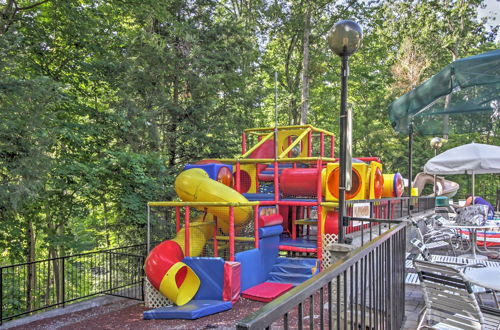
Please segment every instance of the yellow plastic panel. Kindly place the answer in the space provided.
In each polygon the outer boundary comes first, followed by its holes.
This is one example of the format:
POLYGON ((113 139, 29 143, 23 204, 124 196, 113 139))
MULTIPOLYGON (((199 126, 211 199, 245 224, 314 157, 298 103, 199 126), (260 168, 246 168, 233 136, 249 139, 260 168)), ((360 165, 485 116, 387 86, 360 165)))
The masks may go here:
MULTIPOLYGON (((242 193, 256 193, 257 191, 256 182, 257 178, 256 169, 256 164, 240 164, 240 187, 242 193), (248 182, 250 185, 248 186, 248 182)), ((236 181, 236 166, 232 166, 234 171, 233 174, 236 181)))
MULTIPOLYGON (((245 197, 232 188, 209 178, 207 173, 203 170, 198 168, 194 168, 181 172, 177 177, 174 184, 176 193, 182 201, 191 202, 220 202, 247 203, 248 201, 245 197)), ((208 206, 206 207, 198 207, 199 210, 203 211, 205 210, 218 218, 218 225, 226 235, 229 231, 229 207, 208 206)), ((235 226, 242 226, 248 222, 252 217, 253 211, 251 206, 234 207, 234 218, 235 226)))
MULTIPOLYGON (((353 170, 352 177, 352 185, 351 190, 346 192, 346 200, 351 199, 356 200, 367 199, 367 187, 369 184, 369 172, 368 170, 369 166, 365 163, 353 163, 352 166, 353 170)), ((326 192, 325 197, 326 201, 338 201, 338 189, 340 178, 340 172, 339 163, 328 163, 327 167, 325 184, 326 188, 326 192)))
MULTIPOLYGON (((280 153, 287 149, 291 142, 296 138, 302 134, 307 128, 302 129, 284 130, 278 130, 278 139, 279 153, 280 153), (291 137, 291 140, 289 144, 289 137, 291 137)), ((307 154, 309 143, 307 135, 306 135, 297 146, 292 149, 290 156, 290 158, 307 157, 307 154), (297 148, 300 148, 300 152, 296 152, 297 148)))
POLYGON ((200 286, 200 280, 193 270, 188 266, 181 262, 177 262, 169 269, 161 281, 159 290, 163 295, 169 299, 175 304, 181 306, 191 301, 197 292, 200 286), (180 286, 177 285, 176 280, 177 273, 185 267, 186 269, 186 275, 180 286))

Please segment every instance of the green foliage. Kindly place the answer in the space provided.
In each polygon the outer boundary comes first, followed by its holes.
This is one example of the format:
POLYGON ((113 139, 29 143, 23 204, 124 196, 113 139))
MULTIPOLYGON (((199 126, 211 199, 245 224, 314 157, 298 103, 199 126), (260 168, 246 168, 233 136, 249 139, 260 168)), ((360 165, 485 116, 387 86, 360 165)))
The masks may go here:
MULTIPOLYGON (((338 133, 340 82, 340 59, 329 50, 325 41, 326 33, 336 21, 348 17, 361 23, 365 33, 362 48, 351 57, 348 101, 354 112, 354 156, 381 156, 386 172, 400 171, 407 176, 407 138, 393 133, 387 118, 387 105, 406 90, 428 78, 455 58, 479 53, 495 47, 496 27, 489 29, 476 12, 485 1, 426 0, 422 1, 275 1, 187 1, 181 0, 132 2, 128 1, 54 0, 41 2, 5 1, 0 5, 0 207, 0 236, 1 264, 145 241, 146 201, 174 199, 173 180, 184 164, 204 158, 231 157, 239 152, 241 130, 274 124, 274 72, 278 72, 279 124, 299 123, 300 119, 302 57, 305 15, 310 9, 311 18, 309 46, 310 107, 308 118, 310 124, 338 133), (401 75, 418 66, 409 60, 413 52, 421 65, 419 73, 409 80, 401 75)), ((427 138, 416 136, 414 148, 414 174, 434 155, 427 138)), ((452 136, 446 148, 472 141, 500 144, 497 132, 484 136, 452 136)), ((498 178, 478 177, 478 187, 493 201, 498 178)), ((468 177, 456 179, 465 188, 468 177)))

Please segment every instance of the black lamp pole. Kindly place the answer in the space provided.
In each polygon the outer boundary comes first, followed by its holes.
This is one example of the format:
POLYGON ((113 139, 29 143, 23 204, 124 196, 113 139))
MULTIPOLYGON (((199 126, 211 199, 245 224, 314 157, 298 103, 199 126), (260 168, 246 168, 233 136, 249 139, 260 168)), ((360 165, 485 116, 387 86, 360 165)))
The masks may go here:
POLYGON ((348 61, 349 56, 345 55, 342 55, 341 76, 341 97, 340 120, 340 172, 339 195, 339 207, 338 230, 338 237, 339 243, 344 243, 344 226, 349 226, 345 218, 344 219, 346 206, 345 200, 346 184, 347 163, 346 161, 347 149, 347 87, 349 70, 348 61))
POLYGON ((362 28, 356 23, 349 20, 343 20, 335 24, 330 30, 327 37, 329 45, 333 52, 342 58, 341 75, 341 98, 340 121, 340 171, 339 196, 338 243, 344 243, 344 228, 348 223, 345 218, 346 203, 345 202, 345 191, 351 189, 351 184, 350 179, 352 175, 352 160, 351 145, 347 145, 348 140, 351 141, 351 133, 347 128, 347 120, 348 116, 347 107, 347 85, 349 72, 348 59, 360 46, 362 38, 362 28), (348 175, 349 181, 346 180, 348 175))
POLYGON ((408 215, 411 216, 413 206, 411 202, 412 190, 412 179, 413 173, 412 169, 413 163, 413 120, 414 119, 410 118, 408 126, 408 189, 409 187, 408 196, 408 215))

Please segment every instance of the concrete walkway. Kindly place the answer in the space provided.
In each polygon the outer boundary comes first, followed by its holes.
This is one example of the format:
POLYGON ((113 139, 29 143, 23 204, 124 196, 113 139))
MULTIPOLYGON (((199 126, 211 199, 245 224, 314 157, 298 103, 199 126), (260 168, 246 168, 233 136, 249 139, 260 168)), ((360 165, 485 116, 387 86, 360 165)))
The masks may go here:
POLYGON ((420 313, 421 313, 425 305, 423 293, 419 286, 410 285, 406 285, 405 304, 405 320, 402 329, 417 329, 418 322, 420 313))

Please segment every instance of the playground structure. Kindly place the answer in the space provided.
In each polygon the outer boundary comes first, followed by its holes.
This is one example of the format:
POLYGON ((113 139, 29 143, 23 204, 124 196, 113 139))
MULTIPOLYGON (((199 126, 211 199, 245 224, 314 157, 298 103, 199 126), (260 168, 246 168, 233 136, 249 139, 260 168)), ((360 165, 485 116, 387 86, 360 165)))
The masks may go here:
MULTIPOLYGON (((435 192, 429 196, 445 196, 451 198, 456 195, 460 187, 458 183, 448 180, 441 176, 436 176, 436 183, 435 192)), ((434 185, 434 176, 423 172, 421 172, 416 175, 412 185, 412 187, 417 188, 419 196, 421 195, 424 189, 425 185, 429 184, 434 185)))
MULTIPOLYGON (((165 241, 153 248, 155 240, 148 234, 149 255, 146 260, 145 271, 152 286, 176 305, 145 312, 144 318, 196 318, 229 309, 238 299, 239 295, 261 301, 269 301, 318 273, 330 256, 322 251, 324 246, 337 241, 338 227, 338 201, 339 163, 334 154, 335 139, 333 133, 308 125, 246 129, 242 136, 242 153, 236 159, 207 159, 186 165, 175 181, 175 191, 182 202, 149 202, 148 209, 166 209, 167 218, 175 218, 175 232, 165 241)), ((373 208, 362 206, 362 217, 383 216, 382 212, 394 212, 397 202, 385 206, 383 197, 400 197, 403 192, 403 179, 400 174, 383 174, 380 159, 376 157, 361 157, 353 160, 352 187, 346 194, 346 200, 380 200, 373 208)), ((348 234, 370 224, 352 223, 344 229, 348 234)), ((350 207, 348 215, 359 212, 350 207)))

